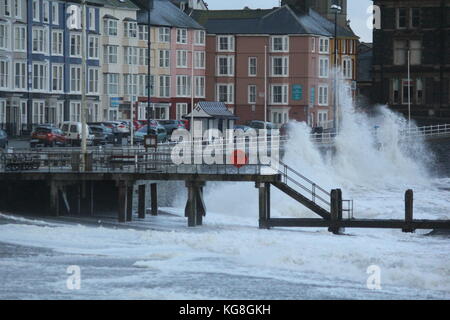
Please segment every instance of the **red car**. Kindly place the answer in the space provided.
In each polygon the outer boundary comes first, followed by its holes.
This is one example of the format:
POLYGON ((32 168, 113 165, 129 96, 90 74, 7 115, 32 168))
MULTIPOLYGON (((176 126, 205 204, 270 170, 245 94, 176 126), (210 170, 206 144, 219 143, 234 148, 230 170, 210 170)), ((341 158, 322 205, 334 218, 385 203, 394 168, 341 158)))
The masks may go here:
POLYGON ((43 145, 47 147, 51 147, 59 145, 60 146, 66 146, 66 138, 63 132, 59 129, 55 127, 45 126, 39 126, 34 129, 31 135, 30 146, 32 149, 38 145, 43 145))

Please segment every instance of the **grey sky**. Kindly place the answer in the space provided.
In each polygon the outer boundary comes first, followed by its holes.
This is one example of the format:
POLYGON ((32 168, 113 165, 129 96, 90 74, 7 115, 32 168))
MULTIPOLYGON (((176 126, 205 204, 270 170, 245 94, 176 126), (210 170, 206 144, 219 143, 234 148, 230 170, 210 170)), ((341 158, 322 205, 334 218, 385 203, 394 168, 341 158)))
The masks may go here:
MULTIPOLYGON (((367 13, 367 8, 372 4, 372 0, 348 0, 348 14, 351 21, 351 26, 356 34, 361 38, 361 41, 368 42, 372 42, 372 31, 366 26, 366 22, 370 16, 367 13)), ((253 8, 271 8, 279 5, 280 0, 206 0, 211 10, 224 9, 240 9, 246 6, 253 8)))

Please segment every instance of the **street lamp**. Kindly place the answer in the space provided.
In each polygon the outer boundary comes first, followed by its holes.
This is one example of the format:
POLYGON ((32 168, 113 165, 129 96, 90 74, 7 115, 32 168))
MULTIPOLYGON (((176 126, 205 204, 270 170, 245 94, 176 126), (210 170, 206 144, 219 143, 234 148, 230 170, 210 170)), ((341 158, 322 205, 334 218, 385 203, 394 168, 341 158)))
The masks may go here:
POLYGON ((337 23, 338 15, 342 10, 341 6, 335 3, 330 8, 333 12, 334 10, 335 18, 334 39, 334 64, 335 68, 334 73, 335 71, 334 78, 334 96, 333 117, 333 126, 336 134, 338 130, 338 124, 337 117, 338 119, 337 100, 337 87, 338 79, 337 81, 338 72, 337 74, 338 56, 338 48, 337 27, 337 23))

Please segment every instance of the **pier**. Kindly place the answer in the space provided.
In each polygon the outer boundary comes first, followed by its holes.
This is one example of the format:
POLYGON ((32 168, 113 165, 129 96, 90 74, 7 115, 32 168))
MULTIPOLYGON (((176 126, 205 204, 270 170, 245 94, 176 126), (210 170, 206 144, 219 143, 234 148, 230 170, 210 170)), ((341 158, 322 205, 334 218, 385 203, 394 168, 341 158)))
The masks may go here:
POLYGON ((407 190, 405 194, 405 219, 397 220, 380 220, 354 218, 353 200, 343 199, 342 191, 338 189, 328 191, 279 160, 277 168, 261 164, 238 166, 227 164, 207 165, 203 164, 175 165, 171 159, 171 154, 167 148, 160 151, 147 150, 143 148, 125 148, 91 149, 85 156, 86 169, 80 168, 81 153, 79 149, 13 150, 1 153, 0 164, 0 210, 13 213, 31 210, 45 215, 58 216, 67 214, 78 215, 82 212, 93 215, 96 210, 116 210, 118 222, 125 223, 133 219, 133 213, 137 213, 137 218, 144 219, 147 214, 158 215, 157 193, 159 183, 166 181, 180 181, 187 189, 188 197, 185 208, 188 227, 201 226, 207 213, 207 204, 204 199, 204 189, 208 182, 253 182, 258 190, 259 215, 259 228, 264 229, 279 227, 323 227, 336 234, 342 233, 343 228, 383 228, 400 229, 404 232, 412 232, 417 229, 450 229, 450 220, 414 220, 413 215, 413 190, 407 190), (271 187, 275 187, 317 215, 315 219, 271 218, 271 187), (138 202, 137 209, 133 205, 133 194, 137 190, 138 202), (151 199, 151 209, 147 212, 146 199, 151 199))

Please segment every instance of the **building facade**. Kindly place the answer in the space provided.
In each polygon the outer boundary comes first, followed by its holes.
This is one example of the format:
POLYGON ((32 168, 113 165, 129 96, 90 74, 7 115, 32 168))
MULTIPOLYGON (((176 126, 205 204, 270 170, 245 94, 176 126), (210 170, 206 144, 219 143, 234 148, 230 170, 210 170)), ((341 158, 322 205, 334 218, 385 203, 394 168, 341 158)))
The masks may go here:
POLYGON ((450 19, 450 0, 411 1, 401 0, 396 1, 388 0, 375 0, 374 4, 381 8, 381 29, 374 29, 373 50, 373 90, 375 102, 388 105, 395 110, 407 114, 409 102, 411 103, 411 116, 417 119, 450 119, 450 19), (408 59, 410 63, 411 76, 408 80, 408 59))
MULTIPOLYGON (((206 100, 224 102, 239 118, 240 124, 250 120, 265 120, 264 110, 267 102, 266 119, 280 126, 291 119, 306 121, 312 126, 329 127, 333 116, 332 107, 333 103, 332 86, 333 47, 332 42, 334 24, 312 10, 301 11, 286 5, 279 8, 260 10, 195 11, 193 17, 207 29, 206 100)), ((339 64, 345 63, 347 79, 351 82, 355 77, 356 37, 349 31, 339 27, 339 34, 348 36, 349 40, 339 51, 339 64), (343 58, 342 52, 351 59, 343 58)))

